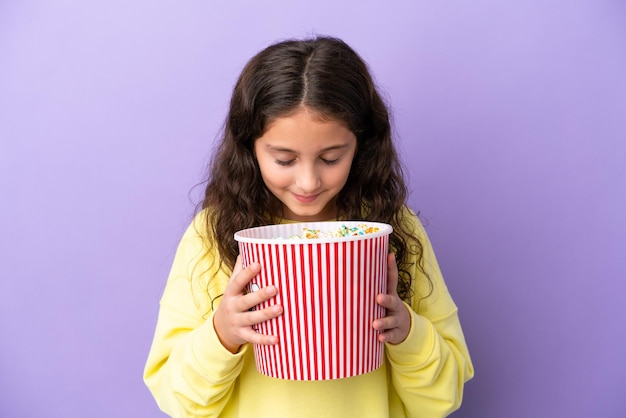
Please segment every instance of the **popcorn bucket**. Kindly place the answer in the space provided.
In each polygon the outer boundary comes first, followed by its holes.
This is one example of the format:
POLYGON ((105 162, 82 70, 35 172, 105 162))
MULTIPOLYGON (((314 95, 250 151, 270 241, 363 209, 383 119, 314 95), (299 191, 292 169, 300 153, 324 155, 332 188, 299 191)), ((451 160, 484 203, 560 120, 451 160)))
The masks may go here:
POLYGON ((260 373, 275 378, 293 380, 325 380, 351 377, 370 372, 381 366, 383 359, 383 344, 377 340, 378 332, 372 328, 372 320, 385 317, 385 310, 375 302, 377 294, 386 293, 388 241, 392 228, 389 224, 359 221, 280 224, 246 229, 235 233, 244 266, 257 261, 262 265, 261 272, 250 281, 247 291, 252 292, 269 285, 275 285, 279 291, 275 297, 255 308, 260 309, 280 303, 285 309, 281 316, 256 325, 257 332, 278 337, 280 342, 275 345, 254 345, 256 367, 260 373), (338 231, 341 227, 343 232, 355 230, 364 234, 353 236, 332 236, 328 234, 312 239, 303 237, 303 231, 308 235, 313 231, 338 231), (363 225, 378 231, 363 233, 363 225))

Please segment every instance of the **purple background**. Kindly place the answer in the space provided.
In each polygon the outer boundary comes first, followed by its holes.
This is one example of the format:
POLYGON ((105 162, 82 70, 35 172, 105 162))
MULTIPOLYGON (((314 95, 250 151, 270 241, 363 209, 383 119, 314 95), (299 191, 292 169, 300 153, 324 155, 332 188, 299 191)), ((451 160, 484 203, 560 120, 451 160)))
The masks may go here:
POLYGON ((400 148, 410 176, 412 206, 424 216, 449 287, 457 303, 476 370, 458 417, 626 417, 626 307, 626 7, 623 1, 594 0, 431 2, 315 1, 97 1, 0 1, 0 417, 162 417, 140 376, 154 330, 159 300, 178 240, 200 195, 204 166, 221 124, 234 80, 251 55, 270 43, 286 37, 325 33, 342 37, 364 56, 393 107, 400 148))

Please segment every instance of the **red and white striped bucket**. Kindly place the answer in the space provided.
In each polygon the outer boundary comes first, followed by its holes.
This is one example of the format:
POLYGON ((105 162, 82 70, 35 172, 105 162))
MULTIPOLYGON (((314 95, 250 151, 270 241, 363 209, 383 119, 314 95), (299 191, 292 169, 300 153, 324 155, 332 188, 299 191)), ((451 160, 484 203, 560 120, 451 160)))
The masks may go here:
POLYGON ((383 359, 383 344, 377 340, 378 332, 372 328, 372 320, 385 317, 385 310, 376 303, 376 294, 386 293, 388 241, 392 228, 387 224, 358 221, 344 222, 319 222, 273 225, 242 230, 235 234, 245 266, 256 261, 262 265, 261 272, 249 283, 248 292, 274 284, 278 289, 278 295, 257 307, 258 309, 281 303, 285 312, 277 318, 258 324, 256 328, 259 333, 278 336, 280 342, 274 346, 254 345, 256 366, 260 373, 276 378, 294 380, 324 380, 350 377, 370 372, 381 366, 383 359), (355 236, 311 239, 299 238, 281 239, 302 234, 303 228, 331 231, 341 226, 354 227, 363 225, 379 228, 377 232, 355 236))

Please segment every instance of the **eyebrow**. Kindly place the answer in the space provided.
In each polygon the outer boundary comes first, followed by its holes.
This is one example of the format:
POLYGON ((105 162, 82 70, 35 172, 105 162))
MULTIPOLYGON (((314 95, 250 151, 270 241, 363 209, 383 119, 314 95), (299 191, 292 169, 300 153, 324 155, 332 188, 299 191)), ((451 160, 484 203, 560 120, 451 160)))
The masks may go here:
MULTIPOLYGON (((270 144, 268 144, 264 147, 270 151, 280 152, 284 152, 297 154, 298 153, 294 150, 284 147, 278 146, 274 146, 270 144)), ((323 149, 318 153, 322 153, 330 151, 344 149, 350 146, 346 142, 346 144, 342 144, 334 145, 323 149)))

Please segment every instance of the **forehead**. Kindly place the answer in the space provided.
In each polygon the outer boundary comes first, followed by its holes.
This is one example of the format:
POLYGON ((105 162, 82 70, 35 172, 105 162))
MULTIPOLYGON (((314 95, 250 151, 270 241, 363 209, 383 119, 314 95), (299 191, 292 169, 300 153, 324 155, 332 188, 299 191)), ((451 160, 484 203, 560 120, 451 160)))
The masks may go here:
POLYGON ((320 115, 304 110, 285 116, 274 119, 267 127, 264 133, 257 141, 266 146, 277 148, 317 150, 323 149, 329 147, 343 145, 351 145, 356 142, 356 137, 346 126, 343 122, 334 119, 320 118, 320 115))

